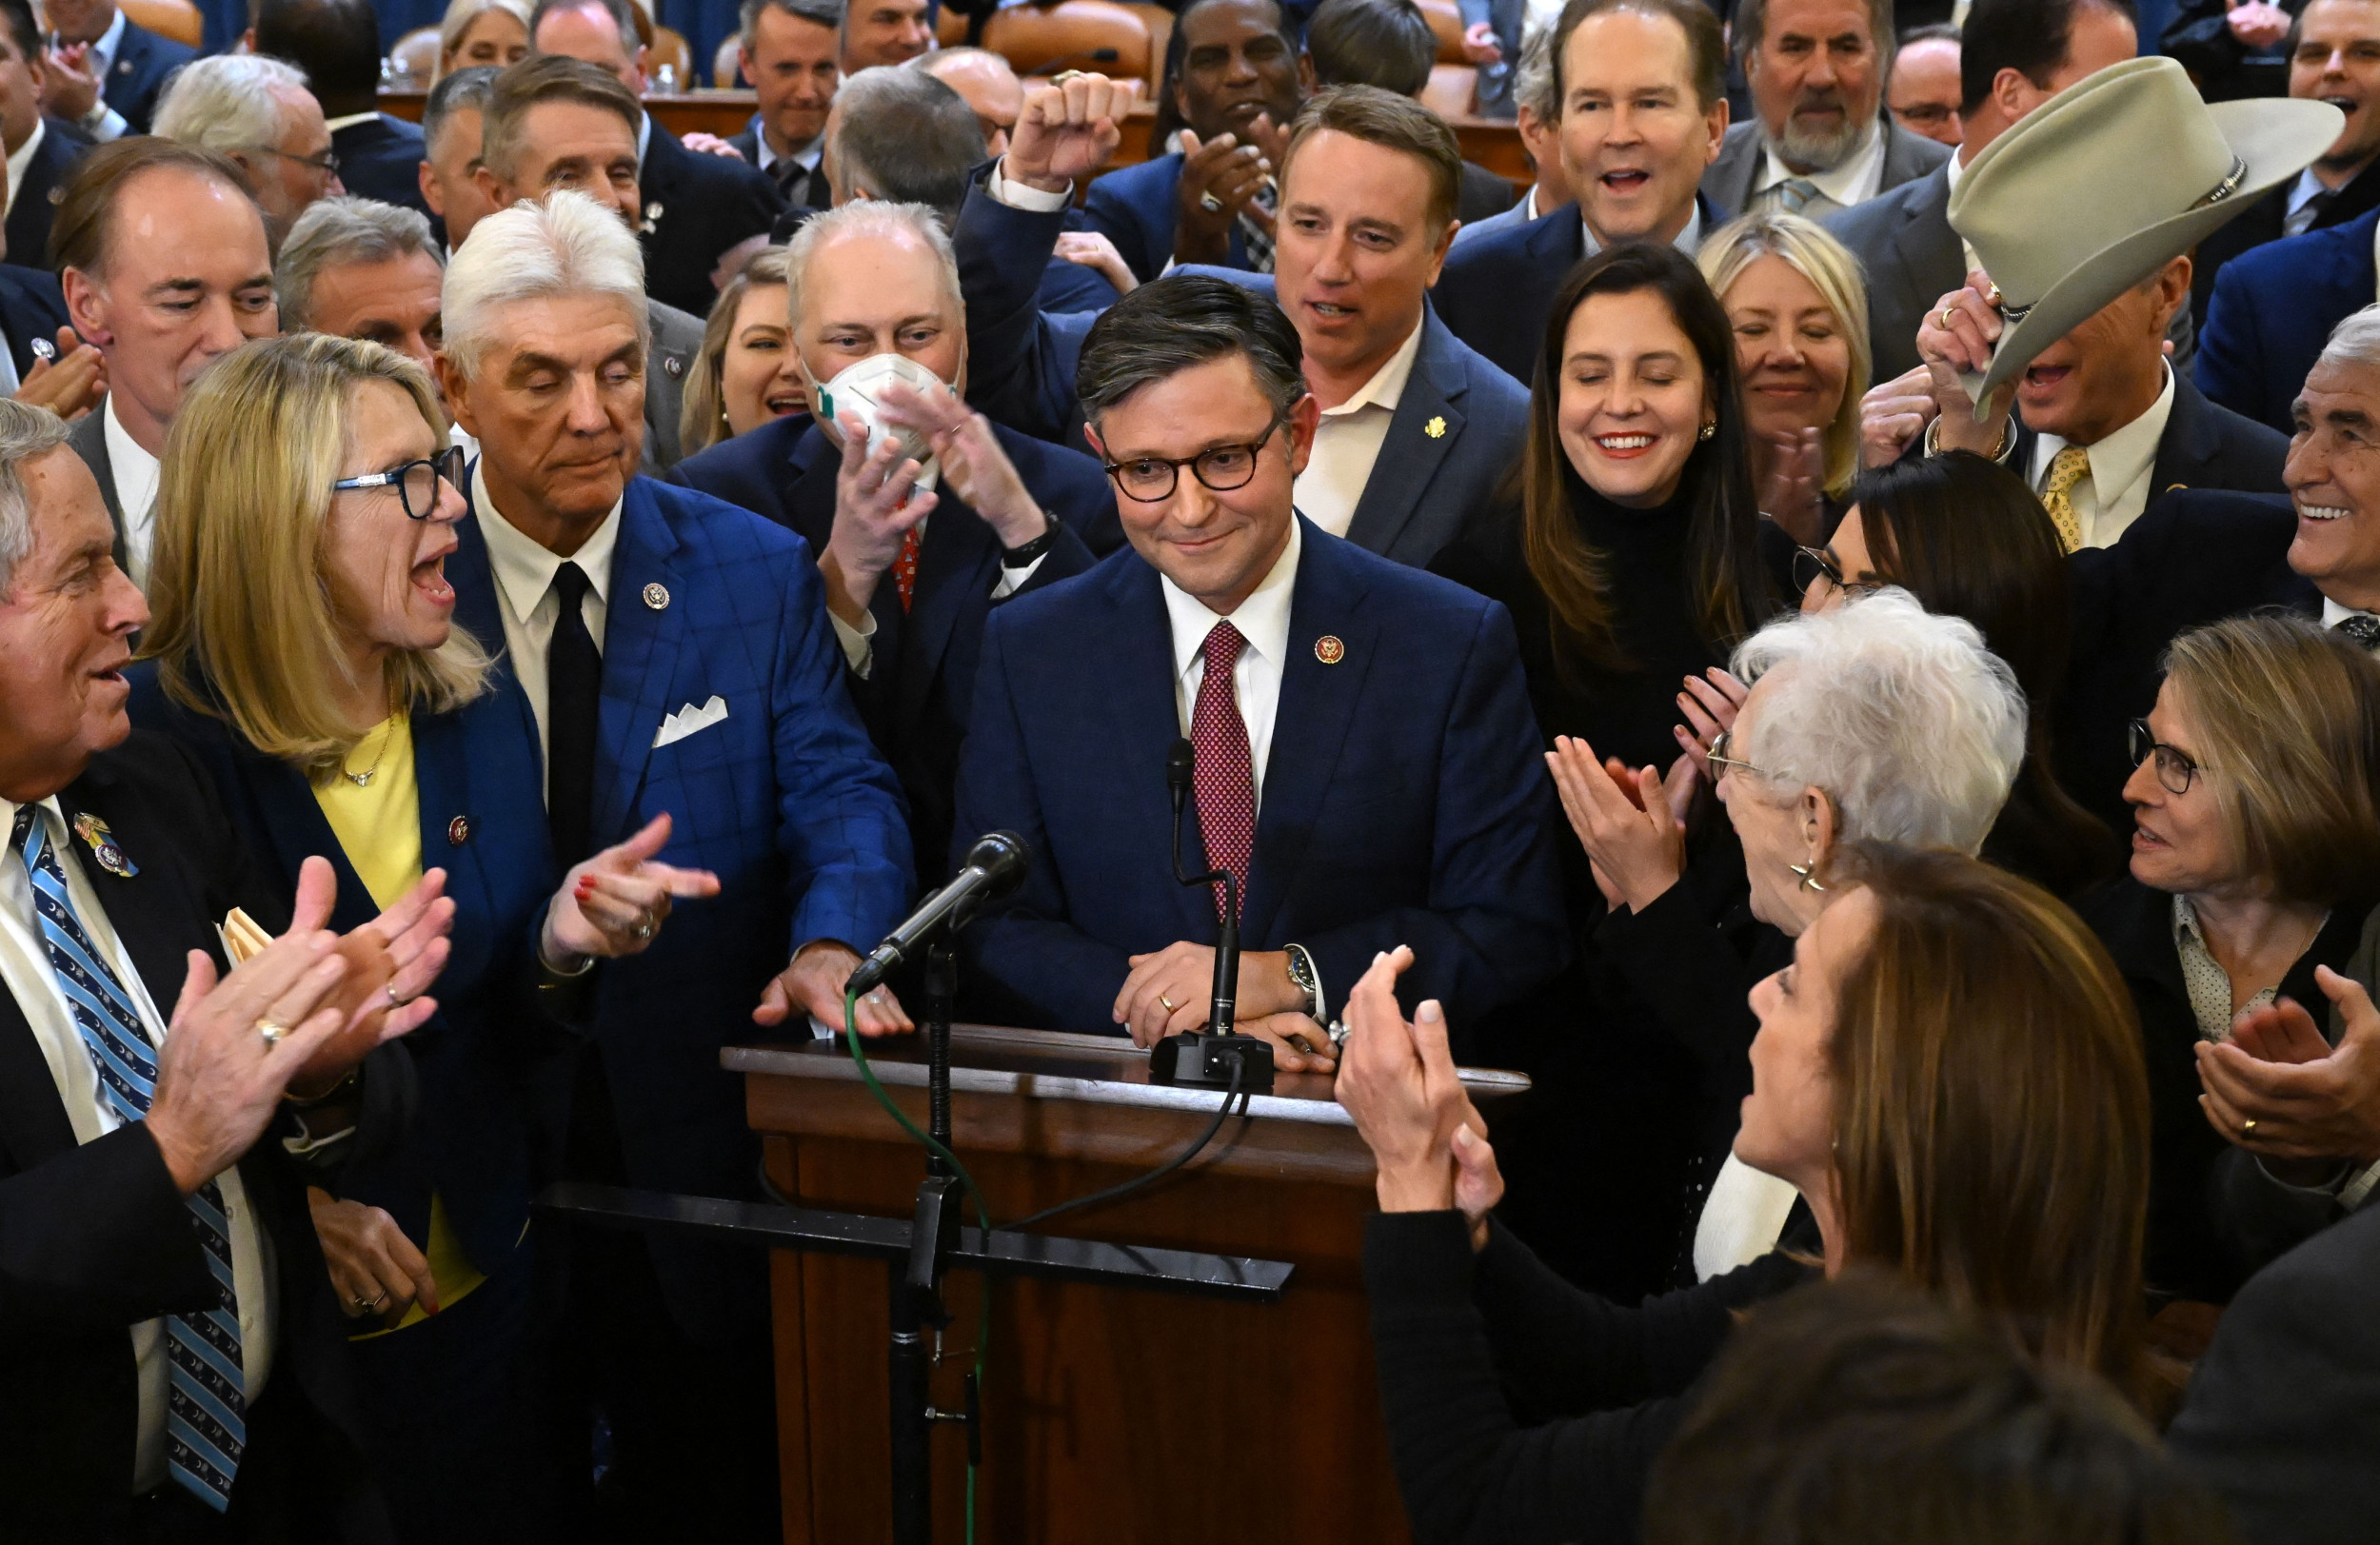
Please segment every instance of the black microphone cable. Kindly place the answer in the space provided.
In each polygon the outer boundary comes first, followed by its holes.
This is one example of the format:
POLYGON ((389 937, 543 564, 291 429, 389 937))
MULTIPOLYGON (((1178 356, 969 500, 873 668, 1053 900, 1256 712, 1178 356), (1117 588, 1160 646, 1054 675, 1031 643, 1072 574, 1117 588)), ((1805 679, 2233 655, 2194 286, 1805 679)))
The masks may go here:
POLYGON ((1246 1117, 1249 1096, 1241 1092, 1242 1060, 1235 1055, 1232 1059, 1232 1072, 1221 1105, 1204 1131, 1187 1147, 1160 1167, 1114 1186, 1051 1206, 1006 1226, 1013 1231, 1021 1231, 1066 1212, 1120 1198, 1149 1187, 1190 1162, 1213 1140, 1230 1116, 1235 1096, 1240 1102, 1240 1116, 1246 1117))

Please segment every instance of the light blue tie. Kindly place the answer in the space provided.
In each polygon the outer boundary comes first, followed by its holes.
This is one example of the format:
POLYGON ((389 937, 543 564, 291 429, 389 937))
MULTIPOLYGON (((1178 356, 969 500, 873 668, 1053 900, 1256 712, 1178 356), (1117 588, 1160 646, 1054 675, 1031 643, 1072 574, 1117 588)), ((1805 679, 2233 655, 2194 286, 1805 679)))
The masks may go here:
MULTIPOLYGON (((228 1224, 218 1186, 210 1179, 188 1199, 216 1288, 217 1306, 200 1314, 172 1316, 166 1320, 169 1385, 167 1419, 168 1454, 171 1477, 219 1513, 225 1510, 245 1445, 246 1411, 241 1333, 229 1250, 228 1224)), ((124 1123, 139 1121, 149 1112, 157 1075, 155 1055, 128 992, 99 953, 75 913, 66 879, 35 804, 19 808, 11 840, 32 884, 37 921, 50 963, 96 1070, 104 1100, 124 1123)))

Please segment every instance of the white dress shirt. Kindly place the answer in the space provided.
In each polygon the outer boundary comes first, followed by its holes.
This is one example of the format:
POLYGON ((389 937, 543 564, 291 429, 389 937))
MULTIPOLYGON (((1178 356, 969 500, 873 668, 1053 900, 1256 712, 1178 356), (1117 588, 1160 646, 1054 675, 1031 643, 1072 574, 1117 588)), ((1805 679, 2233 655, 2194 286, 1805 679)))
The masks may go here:
POLYGON ((756 113, 752 126, 758 157, 757 168, 773 176, 776 164, 782 160, 790 160, 807 172, 815 172, 823 156, 823 133, 814 136, 811 140, 781 156, 771 146, 768 135, 756 113))
MULTIPOLYGON (((2069 491, 2085 547, 2111 546, 2144 510, 2153 491, 2150 485, 2156 451, 2171 413, 2175 390, 2171 366, 2167 366, 2161 394, 2145 413, 2086 448, 2091 471, 2069 491)), ((2036 494, 2044 488, 2054 458, 2068 442, 2047 433, 2037 436, 2027 476, 2036 494)))
MULTIPOLYGON (((1671 245, 1690 258, 1697 252, 1703 237, 1699 199, 1691 209, 1689 220, 1671 245)), ((1582 258, 1595 257, 1601 249, 1601 245, 1591 228, 1587 226, 1582 212, 1581 221, 1583 239, 1582 258)))
MULTIPOLYGON (((106 102, 104 93, 125 34, 127 16, 119 8, 106 32, 90 46, 85 61, 86 68, 98 88, 93 107, 78 123, 78 128, 98 142, 104 143, 120 137, 129 130, 129 123, 106 102)), ((53 33, 50 40, 52 47, 60 46, 53 33)))
POLYGON ((1259 810, 1287 653, 1295 579, 1302 545, 1301 528, 1293 516, 1288 543, 1272 569, 1252 593, 1228 616, 1220 616, 1164 578, 1160 579, 1170 623, 1175 659, 1178 719, 1182 735, 1190 735, 1199 689, 1203 678, 1205 639, 1219 623, 1229 620, 1246 641, 1234 667, 1236 700, 1248 737, 1252 776, 1259 810))
POLYGON ((20 187, 31 160, 46 137, 46 122, 37 116, 31 132, 20 146, 6 156, 6 209, 12 212, 20 187))
POLYGON ((124 515, 124 535, 129 576, 142 590, 147 588, 153 545, 153 506, 160 476, 160 462, 134 440, 118 416, 112 392, 105 399, 103 432, 118 503, 124 515))
POLYGON ((1788 181, 1802 180, 1815 187, 1818 194, 1800 212, 1815 220, 1874 198, 1879 192, 1888 140, 1880 123, 1871 124, 1865 145, 1831 169, 1807 173, 1792 171, 1778 156, 1773 146, 1764 148, 1760 170, 1752 188, 1750 202, 1755 206, 1774 202, 1773 191, 1788 181))
POLYGON ((590 584, 582 604, 582 618, 600 654, 605 645, 611 567, 623 509, 617 502, 587 540, 566 560, 521 532, 500 513, 487 491, 483 469, 474 467, 472 496, 499 597, 505 642, 514 675, 531 703, 544 757, 548 736, 548 660, 552 635, 560 614, 560 600, 553 590, 554 575, 565 561, 574 563, 586 574, 590 584))
POLYGON ((2335 627, 2340 622, 2350 616, 2370 616, 2375 614, 2347 606, 2326 595, 2323 599, 2321 624, 2326 630, 2335 627))
MULTIPOLYGON (((77 1028, 39 936, 31 882, 21 858, 11 852, 0 856, 0 982, 19 1007, 47 1063, 78 1143, 96 1141, 123 1124, 103 1099, 89 1049, 77 1028)), ((243 1383, 251 1405, 262 1393, 271 1368, 275 1317, 269 1250, 234 1167, 215 1178, 229 1225, 229 1249, 242 1338, 243 1383)), ((153 996, 128 957, 79 862, 68 851, 76 841, 54 796, 41 803, 49 842, 57 852, 74 911, 106 962, 122 982, 152 1044, 162 1048, 168 1027, 153 996)), ((167 1481, 166 1429, 169 1379, 163 1319, 151 1319, 130 1327, 137 1372, 138 1411, 133 1492, 147 1492, 167 1481)), ((0 822, 12 830, 19 804, 0 799, 0 822)), ((178 980, 164 988, 178 997, 178 980)))
POLYGON ((1415 363, 1422 328, 1418 320, 1402 344, 1361 387, 1344 403, 1321 411, 1310 460, 1293 485, 1297 508, 1332 536, 1345 536, 1368 482, 1415 363))

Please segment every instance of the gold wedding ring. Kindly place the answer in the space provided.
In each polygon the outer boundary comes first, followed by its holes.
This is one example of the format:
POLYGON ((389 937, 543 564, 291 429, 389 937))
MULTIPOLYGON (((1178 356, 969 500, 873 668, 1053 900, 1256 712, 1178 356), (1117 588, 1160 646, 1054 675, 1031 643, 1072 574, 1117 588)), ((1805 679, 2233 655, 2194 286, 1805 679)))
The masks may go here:
POLYGON ((1177 1006, 1171 1002, 1170 999, 1160 993, 1160 1004, 1169 1014, 1177 1011, 1177 1006))
POLYGON ((278 1043, 289 1034, 289 1028, 266 1016, 255 1020, 255 1028, 268 1047, 278 1043))
POLYGON ((1955 309, 1955 306, 1946 306, 1938 316, 1937 320, 1942 329, 1949 330, 1953 326, 1955 309))
POLYGON ((2243 1137, 2252 1137, 2258 1123, 2256 1118, 2244 1119, 2242 1130, 2243 1137))

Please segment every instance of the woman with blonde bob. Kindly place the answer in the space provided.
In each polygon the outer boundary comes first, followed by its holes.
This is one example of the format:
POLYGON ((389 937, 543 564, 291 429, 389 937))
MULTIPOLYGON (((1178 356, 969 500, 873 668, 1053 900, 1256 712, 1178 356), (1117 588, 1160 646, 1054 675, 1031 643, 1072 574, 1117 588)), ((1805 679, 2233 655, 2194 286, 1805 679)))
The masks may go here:
POLYGON ((457 909, 455 945, 438 990, 440 1009, 404 1052, 419 1083, 418 1116, 392 1151, 349 1156, 335 1197, 314 1192, 313 1216, 332 1282, 351 1319, 359 1382, 392 1513, 406 1537, 495 1537, 495 1525, 515 1521, 529 1188, 526 1066, 535 1052, 538 987, 646 946, 675 896, 715 891, 711 877, 648 862, 667 835, 665 819, 555 880, 545 831, 536 725, 520 692, 494 675, 483 647, 450 622, 455 596, 443 572, 466 507, 456 485, 462 467, 427 378, 414 362, 374 344, 311 333, 252 343, 212 366, 185 398, 161 462, 149 625, 134 678, 134 723, 182 741, 210 770, 250 852, 291 889, 306 856, 326 855, 338 872, 341 914, 364 916, 440 864, 457 909))
POLYGON ((2327 1002, 2315 974, 2345 968, 2380 890, 2380 663, 2342 635, 2295 617, 2263 615, 2233 619, 2180 634, 2170 646, 2155 706, 2132 731, 2135 767, 2123 791, 2134 816, 2129 876, 2079 904, 2123 972, 2138 1007, 2156 1120, 2148 1266, 2152 1289, 2221 1302, 2285 1239, 2256 1242, 2305 1205, 2252 1163, 2229 1164, 2225 1142, 2252 1137, 2216 1109, 2202 1110, 2200 1059, 2231 1039, 2234 1020, 2283 1000, 2318 1010, 2327 1002), (2211 1185, 2219 1159, 2244 1185, 2211 1185), (2218 1215, 2216 1196, 2238 1217, 2218 1215))
POLYGON ((1801 216, 1772 209, 1749 213, 1719 228, 1700 248, 1695 261, 1725 308, 1733 328, 1759 507, 1801 545, 1822 545, 1841 517, 1859 466, 1860 411, 1871 367, 1866 290, 1856 258, 1820 226, 1801 216))
POLYGON ((808 404, 791 340, 788 311, 787 251, 783 247, 765 247, 750 255, 720 292, 708 316, 702 346, 684 387, 680 434, 683 454, 687 457, 771 420, 807 411, 808 404))
POLYGON ((2131 1000, 2105 952, 2074 915, 2039 888, 1960 855, 1863 844, 1845 853, 1826 877, 1837 898, 1797 941, 1793 963, 1753 990, 1760 1025, 1736 1153, 1799 1189, 1818 1223, 1815 1258, 1778 1253, 1692 1288, 1624 1308, 1566 1284, 1490 1216, 1503 1190, 1486 1128, 1452 1067, 1438 1005, 1425 1001, 1406 1023, 1393 992, 1410 951, 1383 957, 1352 993, 1338 1094, 1377 1157, 1379 1212, 1367 1228, 1364 1272, 1391 1450, 1417 1540, 1523 1544, 1636 1538, 1648 1472, 1742 1311, 1816 1276, 1871 1267, 2001 1328, 2044 1361, 2103 1375, 2152 1415, 2169 1406, 2175 1387, 2143 1347, 2140 1262, 2149 1160, 2149 1102, 2131 1000))
POLYGON ((522 0, 452 0, 440 25, 437 68, 433 82, 457 69, 481 66, 504 68, 519 61, 528 53, 530 7, 522 0))

